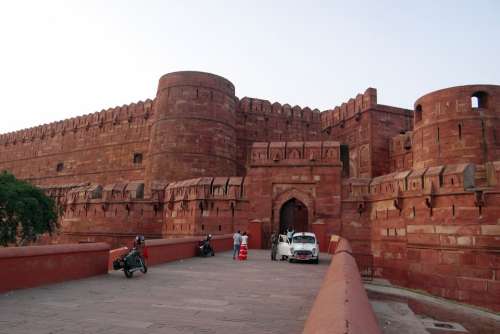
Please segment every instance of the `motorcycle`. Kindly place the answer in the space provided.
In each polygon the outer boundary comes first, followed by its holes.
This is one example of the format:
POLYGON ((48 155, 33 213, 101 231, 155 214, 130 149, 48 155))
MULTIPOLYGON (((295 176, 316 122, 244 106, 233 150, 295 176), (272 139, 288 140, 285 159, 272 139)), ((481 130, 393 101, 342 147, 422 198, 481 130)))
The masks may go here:
POLYGON ((145 241, 143 236, 137 236, 134 241, 134 245, 132 249, 126 254, 113 262, 113 269, 118 270, 123 269, 124 273, 127 278, 131 278, 134 272, 140 270, 144 275, 147 271, 147 266, 144 257, 147 257, 147 249, 145 246, 145 241), (144 256, 141 253, 140 249, 141 245, 143 246, 144 256))
POLYGON ((147 266, 144 259, 137 248, 135 247, 130 250, 127 254, 113 262, 113 269, 118 270, 123 269, 124 273, 127 278, 131 278, 134 272, 140 270, 144 275, 147 271, 147 266))
POLYGON ((208 235, 206 239, 199 241, 198 246, 198 250, 199 256, 204 257, 210 256, 214 256, 215 254, 213 248, 210 243, 211 237, 211 235, 208 235))

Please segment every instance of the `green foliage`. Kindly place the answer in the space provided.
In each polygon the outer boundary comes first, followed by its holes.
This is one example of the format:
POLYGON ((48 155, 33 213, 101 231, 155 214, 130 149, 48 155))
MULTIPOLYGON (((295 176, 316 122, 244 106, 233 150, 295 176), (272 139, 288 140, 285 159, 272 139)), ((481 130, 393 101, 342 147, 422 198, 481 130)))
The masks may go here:
POLYGON ((0 245, 7 246, 10 244, 23 245, 31 241, 36 240, 37 236, 47 232, 52 233, 57 227, 57 214, 56 205, 53 199, 45 195, 42 190, 26 182, 18 180, 11 174, 6 172, 0 172, 0 245))

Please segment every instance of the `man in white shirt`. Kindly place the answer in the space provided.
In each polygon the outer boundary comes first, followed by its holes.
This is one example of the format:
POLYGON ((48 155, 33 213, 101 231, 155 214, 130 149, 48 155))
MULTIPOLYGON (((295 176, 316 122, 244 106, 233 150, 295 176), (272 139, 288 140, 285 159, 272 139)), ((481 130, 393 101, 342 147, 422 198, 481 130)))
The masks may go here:
POLYGON ((235 260, 239 253, 242 240, 242 237, 240 233, 240 230, 238 230, 233 236, 233 260, 235 260))

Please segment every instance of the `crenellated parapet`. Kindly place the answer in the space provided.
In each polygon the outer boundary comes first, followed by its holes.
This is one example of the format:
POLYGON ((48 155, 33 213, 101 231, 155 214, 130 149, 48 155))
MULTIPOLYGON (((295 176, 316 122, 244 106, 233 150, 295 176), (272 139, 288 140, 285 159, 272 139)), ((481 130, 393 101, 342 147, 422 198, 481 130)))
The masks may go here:
POLYGON ((34 127, 4 134, 0 134, 0 146, 15 145, 19 143, 28 143, 37 140, 42 140, 54 137, 59 134, 63 136, 68 133, 75 133, 81 131, 85 131, 91 128, 107 128, 111 129, 115 126, 123 123, 128 124, 141 124, 150 119, 154 112, 154 101, 150 99, 119 107, 111 108, 97 112, 34 127))
POLYGON ((69 194, 76 189, 79 189, 83 187, 87 187, 91 184, 87 182, 82 183, 72 183, 68 184, 48 185, 38 187, 43 190, 46 195, 54 199, 58 205, 64 205, 72 195, 69 194))
POLYGON ((176 237, 187 235, 210 233, 220 234, 233 231, 235 223, 241 224, 244 215, 243 211, 246 200, 244 182, 243 177, 202 177, 174 182, 169 184, 165 190, 164 215, 165 233, 170 236, 176 237))
POLYGON ((330 127, 338 126, 342 127, 347 119, 355 118, 359 118, 362 112, 374 108, 377 104, 377 90, 374 88, 367 88, 363 94, 357 94, 355 98, 352 98, 338 106, 330 110, 325 111, 321 113, 321 126, 323 130, 330 127))
POLYGON ((155 211, 163 210, 163 204, 167 204, 167 209, 185 209, 189 206, 199 210, 207 209, 209 202, 220 201, 227 202, 234 207, 237 201, 245 200, 244 177, 204 177, 173 182, 169 184, 156 182, 152 187, 154 197, 144 199, 144 181, 134 181, 115 183, 104 185, 92 183, 84 183, 53 186, 46 186, 42 188, 49 196, 56 198, 63 208, 73 211, 79 206, 83 206, 86 210, 90 204, 99 204, 102 210, 106 211, 110 205, 125 205, 127 210, 131 210, 134 202, 152 206, 155 211), (188 205, 191 201, 195 205, 188 205))
POLYGON ((92 200, 101 199, 103 198, 103 186, 96 184, 87 184, 82 186, 71 189, 67 194, 66 199, 66 203, 69 204, 85 202, 92 200))
POLYGON ((243 177, 203 177, 201 178, 190 179, 169 183, 165 190, 165 202, 172 204, 176 202, 189 201, 221 199, 228 200, 240 200, 244 198, 243 185, 243 177))
POLYGON ((365 196, 372 200, 377 200, 401 196, 413 196, 443 194, 449 194, 482 191, 487 191, 499 188, 500 170, 500 161, 495 161, 488 166, 487 178, 484 183, 486 187, 479 187, 477 181, 479 178, 478 171, 484 169, 484 166, 472 164, 457 164, 409 169, 391 173, 370 179, 362 178, 352 178, 348 179, 343 182, 343 193, 346 199, 356 197, 365 196))
POLYGON ((308 107, 303 108, 297 105, 293 106, 293 107, 286 103, 282 105, 278 102, 271 103, 271 101, 248 97, 244 97, 239 102, 237 111, 244 113, 250 113, 282 117, 291 120, 302 120, 308 122, 319 122, 321 113, 318 109, 311 109, 308 107))
POLYGON ((251 165, 266 164, 289 163, 295 164, 297 163, 304 164, 340 164, 340 143, 331 141, 315 142, 261 142, 253 143, 251 150, 251 165))
POLYGON ((82 203, 96 202, 109 203, 113 202, 122 203, 145 199, 144 198, 144 185, 143 181, 129 181, 131 182, 116 183, 103 185, 92 183, 85 184, 75 187, 68 191, 65 197, 65 203, 72 205, 82 203))

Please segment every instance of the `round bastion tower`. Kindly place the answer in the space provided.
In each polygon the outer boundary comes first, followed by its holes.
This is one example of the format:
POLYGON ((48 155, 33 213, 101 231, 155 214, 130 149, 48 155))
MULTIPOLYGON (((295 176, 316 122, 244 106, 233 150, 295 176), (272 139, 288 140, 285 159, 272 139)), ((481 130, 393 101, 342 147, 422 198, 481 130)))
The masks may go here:
POLYGON ((448 88, 432 92, 418 99, 415 104, 413 139, 413 160, 415 168, 448 164, 471 163, 479 164, 500 159, 500 86, 494 85, 468 85, 448 88))
POLYGON ((183 71, 166 74, 160 78, 156 98, 156 110, 152 125, 149 147, 149 157, 146 169, 145 182, 148 189, 153 181, 170 182, 205 176, 227 176, 236 175, 236 149, 235 112, 236 102, 234 85, 225 78, 209 73, 190 71, 183 71))

